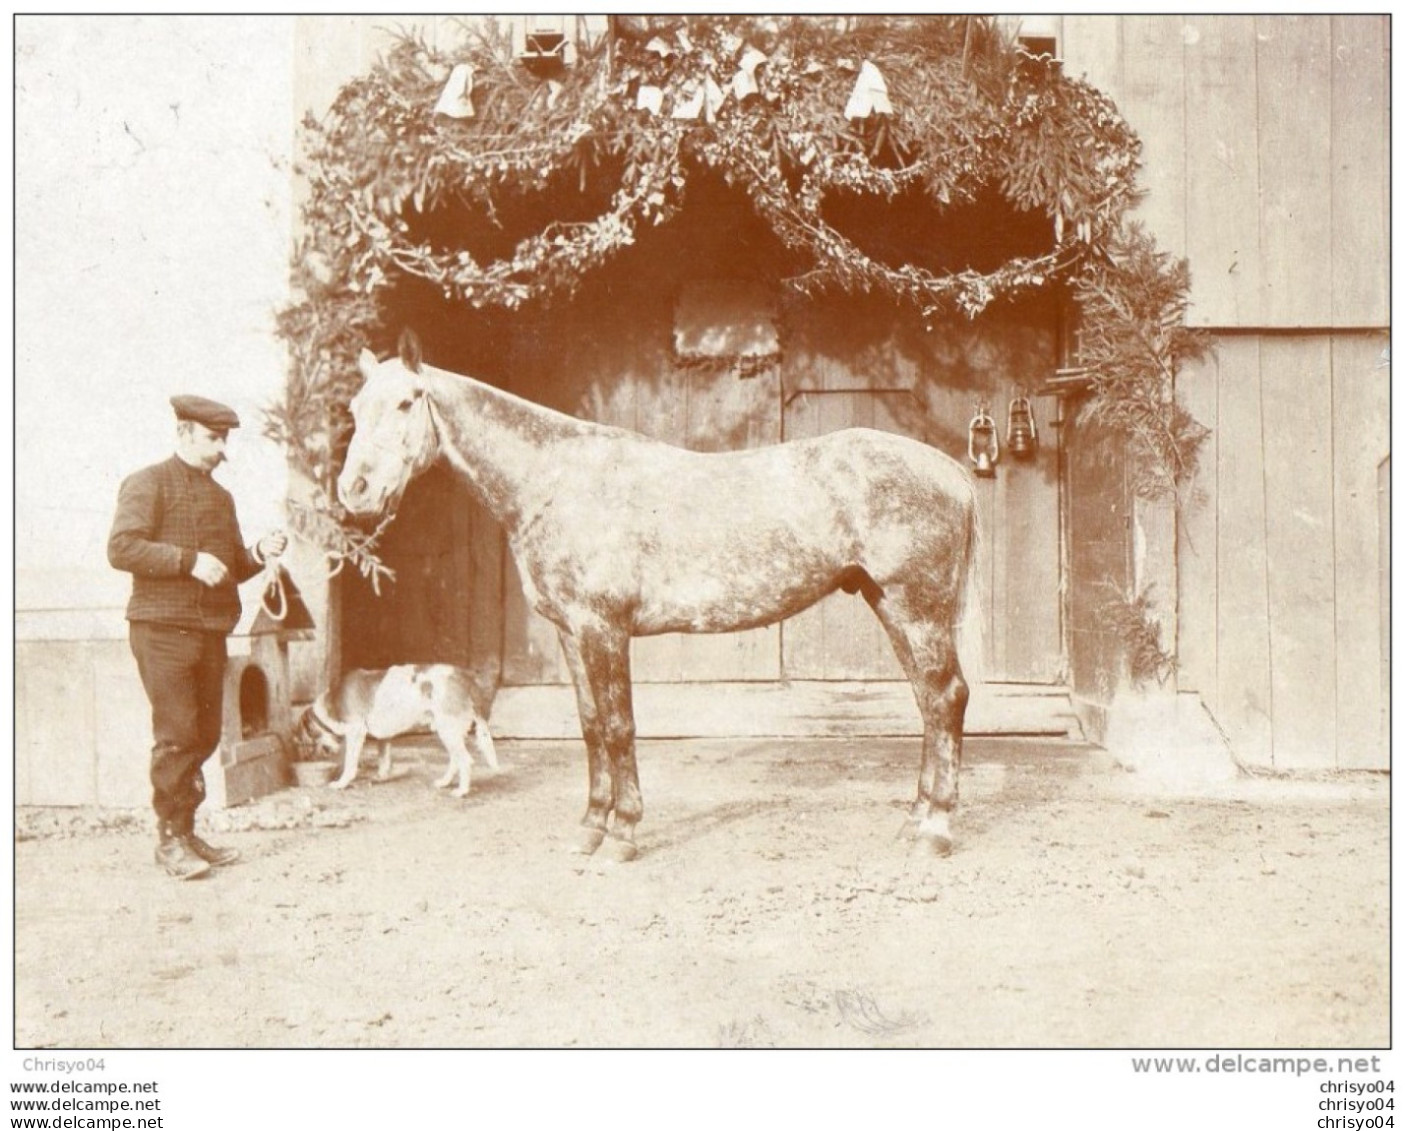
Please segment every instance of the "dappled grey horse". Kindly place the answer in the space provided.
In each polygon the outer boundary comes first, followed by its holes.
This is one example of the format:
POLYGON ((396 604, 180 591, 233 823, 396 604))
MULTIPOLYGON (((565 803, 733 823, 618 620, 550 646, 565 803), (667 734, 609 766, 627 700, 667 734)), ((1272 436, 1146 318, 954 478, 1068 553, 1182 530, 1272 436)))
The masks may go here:
POLYGON ((363 386, 350 404, 355 428, 337 488, 342 504, 355 516, 380 516, 395 510, 410 480, 442 457, 463 478, 506 532, 530 604, 556 626, 574 684, 589 768, 589 796, 580 851, 592 853, 609 837, 610 853, 631 860, 643 803, 637 777, 629 643, 633 636, 734 631, 768 625, 800 612, 838 589, 861 593, 883 625, 913 689, 925 728, 914 821, 918 842, 939 854, 949 852, 968 689, 957 650, 980 635, 973 574, 978 534, 974 485, 962 465, 919 441, 875 430, 853 429, 757 449, 718 453, 695 453, 622 429, 571 418, 475 380, 424 365, 414 335, 405 334, 397 357, 382 361, 362 350, 363 386))

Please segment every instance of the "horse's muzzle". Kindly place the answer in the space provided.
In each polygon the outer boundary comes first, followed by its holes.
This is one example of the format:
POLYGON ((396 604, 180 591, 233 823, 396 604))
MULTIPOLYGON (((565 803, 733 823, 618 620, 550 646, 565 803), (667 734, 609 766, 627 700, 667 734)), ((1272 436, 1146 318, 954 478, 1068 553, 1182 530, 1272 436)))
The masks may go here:
POLYGON ((353 475, 344 472, 337 481, 337 494, 342 505, 353 514, 363 516, 374 514, 379 508, 380 501, 372 498, 366 478, 361 474, 353 475))
POLYGON ((373 520, 382 518, 395 512, 399 505, 404 491, 403 485, 389 491, 384 487, 374 488, 364 475, 344 472, 337 482, 337 493, 342 506, 355 518, 373 520))

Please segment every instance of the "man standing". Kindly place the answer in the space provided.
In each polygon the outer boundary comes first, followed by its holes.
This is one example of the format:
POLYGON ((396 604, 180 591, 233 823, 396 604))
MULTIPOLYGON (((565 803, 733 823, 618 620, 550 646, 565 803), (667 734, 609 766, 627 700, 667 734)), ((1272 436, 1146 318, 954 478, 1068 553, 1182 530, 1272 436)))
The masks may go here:
POLYGON ((133 474, 122 483, 108 545, 109 564, 134 576, 127 612, 130 643, 152 711, 153 744, 150 773, 158 832, 157 861, 172 877, 190 879, 238 859, 238 850, 211 846, 194 833, 194 815, 206 792, 200 766, 220 745, 226 640, 242 612, 236 585, 257 573, 268 556, 281 555, 288 542, 282 531, 267 535, 251 550, 244 546, 231 494, 210 475, 224 459, 228 431, 240 424, 231 408, 203 397, 178 396, 171 399, 177 421, 175 455, 133 474))

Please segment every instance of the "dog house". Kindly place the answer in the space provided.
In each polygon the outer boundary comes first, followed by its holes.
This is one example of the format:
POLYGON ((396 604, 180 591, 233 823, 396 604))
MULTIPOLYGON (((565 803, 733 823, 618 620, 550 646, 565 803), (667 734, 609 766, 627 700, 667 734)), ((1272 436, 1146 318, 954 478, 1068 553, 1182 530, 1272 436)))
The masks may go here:
POLYGON ((314 625, 300 594, 285 572, 283 579, 284 603, 280 616, 273 616, 262 603, 246 631, 238 631, 229 638, 229 656, 225 671, 221 741, 216 754, 204 767, 208 804, 219 809, 235 806, 274 792, 288 784, 288 763, 292 722, 290 647, 295 641, 310 639, 314 625))

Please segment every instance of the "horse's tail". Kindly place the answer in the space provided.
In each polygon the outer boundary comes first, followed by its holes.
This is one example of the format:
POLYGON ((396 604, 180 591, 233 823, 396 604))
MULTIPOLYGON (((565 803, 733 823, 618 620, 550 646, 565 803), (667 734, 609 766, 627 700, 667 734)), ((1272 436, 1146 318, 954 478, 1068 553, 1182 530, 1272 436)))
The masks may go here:
POLYGON ((960 595, 955 626, 957 657, 966 683, 973 688, 984 680, 985 656, 985 621, 980 582, 984 556, 984 542, 975 493, 973 489, 969 497, 964 535, 964 568, 959 582, 960 595))

